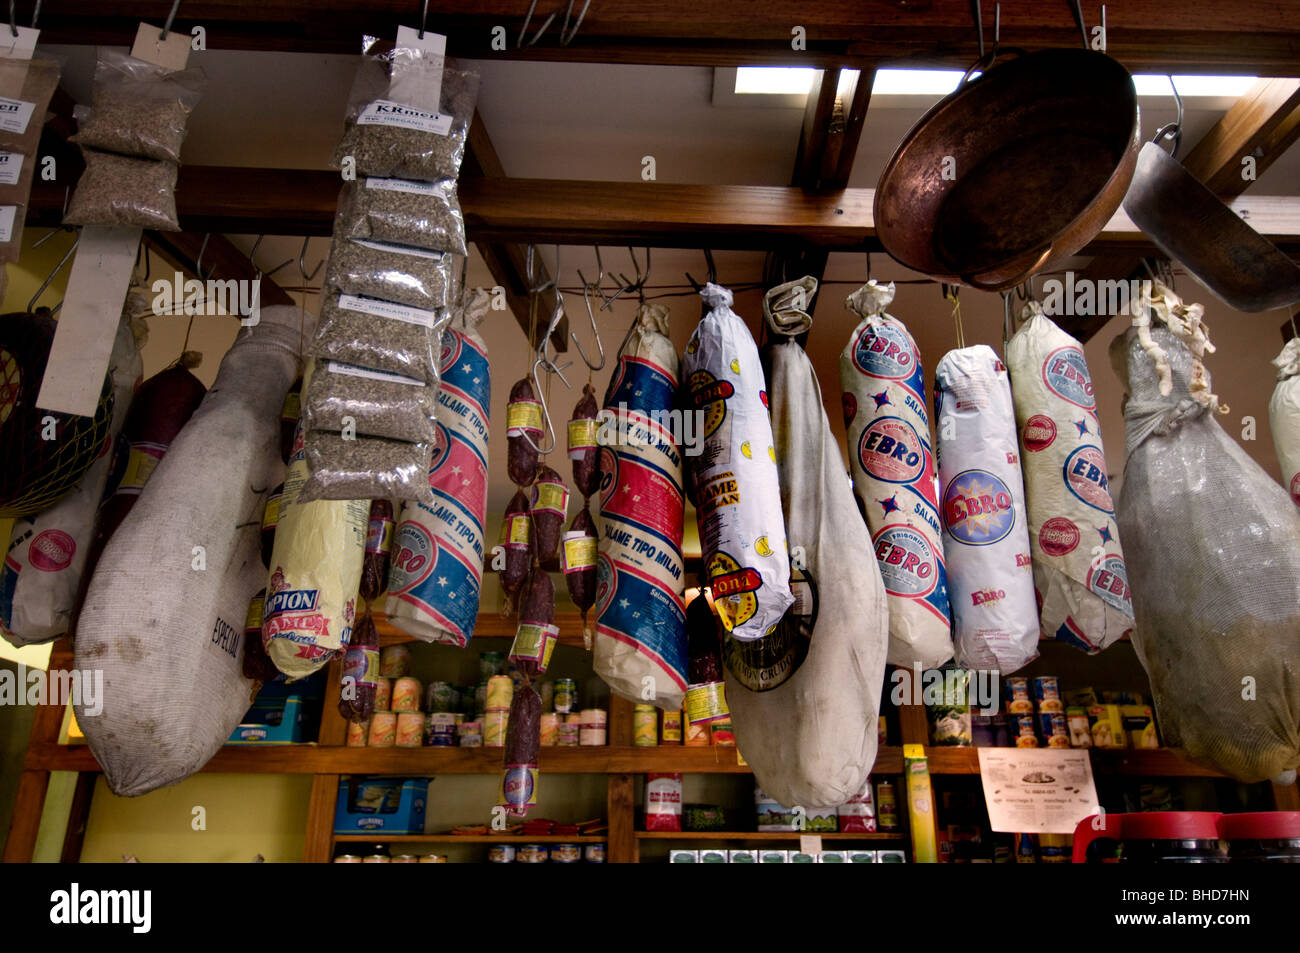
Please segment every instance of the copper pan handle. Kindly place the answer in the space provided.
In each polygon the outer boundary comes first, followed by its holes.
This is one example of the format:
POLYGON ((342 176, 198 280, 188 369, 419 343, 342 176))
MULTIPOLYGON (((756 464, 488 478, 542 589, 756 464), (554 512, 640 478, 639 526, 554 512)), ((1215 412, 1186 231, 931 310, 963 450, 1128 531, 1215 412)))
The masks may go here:
POLYGON ((1019 56, 1027 55, 1023 49, 1012 47, 995 47, 976 60, 964 74, 957 88, 959 89, 971 80, 972 74, 977 71, 982 72, 992 65, 995 60, 1004 55, 1019 56))
POLYGON ((981 291, 994 292, 999 292, 1007 288, 1022 284, 1038 271, 1045 263, 1053 251, 1053 243, 1049 242, 1044 248, 1030 252, 1027 256, 1033 256, 1033 263, 1013 279, 994 283, 982 281, 980 276, 964 274, 960 275, 962 283, 981 291))

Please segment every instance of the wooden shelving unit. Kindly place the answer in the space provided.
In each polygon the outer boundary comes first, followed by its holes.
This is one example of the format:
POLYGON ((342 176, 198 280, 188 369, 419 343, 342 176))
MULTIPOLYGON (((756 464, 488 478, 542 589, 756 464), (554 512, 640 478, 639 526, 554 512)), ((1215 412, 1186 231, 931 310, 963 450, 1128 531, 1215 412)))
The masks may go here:
MULTIPOLYGON (((798 841, 801 835, 796 832, 715 832, 637 831, 635 836, 639 840, 706 841, 750 841, 757 842, 798 841)), ((909 839, 905 832, 867 832, 855 833, 827 832, 813 835, 825 840, 854 841, 901 841, 909 839)))

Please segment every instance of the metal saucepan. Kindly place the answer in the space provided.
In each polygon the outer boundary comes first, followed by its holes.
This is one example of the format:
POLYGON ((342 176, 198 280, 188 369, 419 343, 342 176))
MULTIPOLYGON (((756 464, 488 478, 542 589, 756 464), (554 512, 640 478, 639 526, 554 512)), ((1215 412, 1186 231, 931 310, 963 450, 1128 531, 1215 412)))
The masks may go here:
POLYGON ((1158 131, 1153 141, 1145 144, 1139 153, 1135 175, 1122 205, 1133 222, 1168 256, 1179 261, 1223 302, 1241 312, 1257 312, 1287 307, 1300 302, 1300 268, 1270 241, 1258 233, 1176 160, 1178 124, 1171 124, 1158 131), (1172 155, 1158 144, 1163 139, 1172 139, 1175 151, 1172 155))
POLYGON ((885 250, 902 265, 942 281, 995 292, 1008 289, 1074 255, 1101 230, 1120 205, 1131 179, 1140 143, 1137 96, 1129 71, 1105 54, 1087 49, 1057 49, 1032 53, 996 48, 970 68, 958 89, 935 105, 911 130, 885 168, 874 196, 875 228, 885 250), (971 73, 1007 52, 1017 56, 970 80, 971 73))

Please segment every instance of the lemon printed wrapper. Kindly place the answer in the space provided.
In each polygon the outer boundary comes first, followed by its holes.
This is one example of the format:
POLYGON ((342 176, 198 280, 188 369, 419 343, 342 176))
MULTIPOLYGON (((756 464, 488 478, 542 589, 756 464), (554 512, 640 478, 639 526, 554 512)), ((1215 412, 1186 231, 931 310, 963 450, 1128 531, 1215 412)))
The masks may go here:
POLYGON ((790 588, 790 568, 765 382, 756 344, 742 319, 731 310, 731 291, 710 283, 700 292, 710 310, 695 329, 683 359, 684 408, 696 417, 698 446, 685 448, 691 498, 696 507, 707 577, 721 621, 734 638, 748 642, 770 634, 794 600, 790 588))

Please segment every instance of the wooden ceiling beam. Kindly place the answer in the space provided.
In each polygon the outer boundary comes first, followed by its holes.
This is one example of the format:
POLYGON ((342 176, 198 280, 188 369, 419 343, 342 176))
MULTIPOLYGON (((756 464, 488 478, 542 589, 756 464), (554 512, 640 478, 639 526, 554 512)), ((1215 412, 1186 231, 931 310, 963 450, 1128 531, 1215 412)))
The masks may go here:
MULTIPOLYGON (((830 192, 813 192, 791 187, 702 185, 662 183, 503 178, 469 178, 459 184, 469 240, 571 245, 605 244, 697 249, 780 250, 816 246, 829 251, 859 252, 879 249, 872 218, 873 189, 851 188, 830 192)), ((329 236, 339 190, 336 172, 186 165, 181 168, 176 198, 181 225, 186 232, 203 233, 329 236)), ((1262 233, 1291 254, 1300 251, 1300 196, 1242 196, 1230 204, 1262 233)), ((1149 255, 1153 246, 1121 211, 1095 237, 1090 249, 1120 249, 1149 255)), ((60 224, 64 197, 62 184, 35 182, 26 222, 36 227, 60 224)))
MULTIPOLYGON (((515 243, 480 241, 475 243, 494 280, 503 288, 508 306, 532 347, 536 348, 538 336, 544 331, 535 328, 532 319, 529 287, 526 277, 526 247, 515 243)), ((466 154, 461 173, 462 180, 476 178, 504 178, 506 173, 480 114, 475 112, 469 131, 466 154)), ((568 317, 563 316, 551 336, 552 346, 560 353, 568 350, 568 317)), ((550 280, 549 272, 539 256, 535 256, 535 279, 540 286, 550 280)), ((539 308, 538 324, 549 323, 549 308, 539 308)))
MULTIPOLYGON (((1259 79, 1182 158, 1185 168, 1225 201, 1241 196, 1258 177, 1300 137, 1300 78, 1259 79), (1251 177, 1245 175, 1246 157, 1253 158, 1251 177)), ((1079 277, 1091 281, 1146 277, 1141 268, 1141 255, 1119 253, 1098 256, 1079 277)), ((1097 315, 1077 319, 1064 327, 1082 341, 1086 341, 1108 323, 1109 315, 1097 315)))
MULTIPOLYGON (((427 26, 448 35, 450 54, 470 57, 699 65, 857 66, 878 59, 967 66, 976 59, 975 42, 966 4, 895 0, 820 0, 815 4, 790 5, 786 0, 654 0, 601 0, 590 5, 571 45, 559 45, 560 16, 532 47, 515 48, 530 3, 523 0, 430 0, 427 26), (806 32, 805 49, 794 49, 791 32, 798 26, 806 32), (504 27, 507 49, 494 48, 495 28, 504 27)), ((1261 75, 1300 74, 1300 4, 1295 0, 1127 0, 1108 7, 1108 51, 1132 69, 1190 72, 1246 72, 1261 75)), ((341 53, 356 52, 361 35, 392 36, 398 23, 417 25, 418 5, 410 0, 187 0, 179 10, 174 29, 188 33, 195 24, 206 28, 208 48, 341 53)), ((128 45, 141 18, 160 24, 171 10, 170 0, 60 0, 41 12, 42 42, 128 45)), ((1078 45, 1079 37, 1065 4, 1030 0, 1002 0, 1002 43, 1031 49, 1078 45)), ((529 27, 534 33, 552 10, 564 10, 561 0, 540 4, 529 27)))

